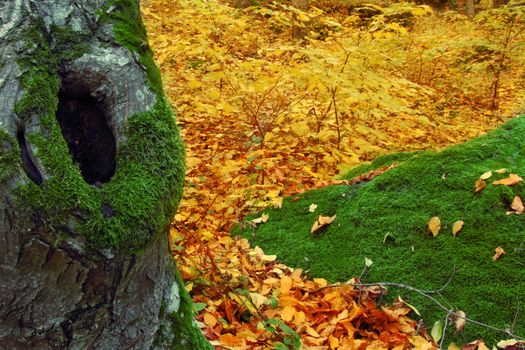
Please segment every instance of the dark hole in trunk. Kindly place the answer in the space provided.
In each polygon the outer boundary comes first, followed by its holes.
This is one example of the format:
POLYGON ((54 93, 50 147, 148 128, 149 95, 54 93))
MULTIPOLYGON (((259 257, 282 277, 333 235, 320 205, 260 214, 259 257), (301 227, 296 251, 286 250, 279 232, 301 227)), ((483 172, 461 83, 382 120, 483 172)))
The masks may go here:
POLYGON ((27 145, 25 134, 25 131, 23 127, 19 127, 17 131, 16 136, 19 147, 21 151, 21 155, 23 168, 29 178, 34 182, 39 185, 43 183, 43 177, 36 165, 32 157, 30 150, 27 145))
POLYGON ((60 91, 58 97, 59 97, 57 113, 56 114, 63 136, 67 143, 71 155, 74 161, 79 164, 81 173, 87 183, 92 184, 98 184, 108 182, 115 173, 116 163, 116 142, 112 131, 109 126, 105 115, 98 101, 87 93, 77 94, 69 94, 68 91, 60 91))

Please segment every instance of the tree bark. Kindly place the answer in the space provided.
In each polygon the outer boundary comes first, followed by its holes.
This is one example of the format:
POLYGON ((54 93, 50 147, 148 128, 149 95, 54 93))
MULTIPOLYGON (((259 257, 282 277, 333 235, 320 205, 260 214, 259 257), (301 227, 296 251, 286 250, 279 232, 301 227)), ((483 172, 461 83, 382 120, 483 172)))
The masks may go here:
POLYGON ((167 229, 181 196, 184 171, 184 151, 171 110, 163 92, 159 73, 153 62, 136 0, 18 0, 0 1, 0 192, 0 349, 211 349, 192 320, 191 302, 174 266, 167 238, 167 229))

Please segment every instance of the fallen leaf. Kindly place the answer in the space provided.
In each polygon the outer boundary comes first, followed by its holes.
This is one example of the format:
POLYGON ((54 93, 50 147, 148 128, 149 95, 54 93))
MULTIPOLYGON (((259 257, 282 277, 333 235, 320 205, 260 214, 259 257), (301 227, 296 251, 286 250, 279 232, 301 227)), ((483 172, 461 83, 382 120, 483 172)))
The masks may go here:
POLYGON ((295 308, 292 306, 285 306, 282 311, 281 313, 281 317, 283 321, 290 322, 293 318, 296 312, 295 308))
POLYGON ((489 179, 492 175, 492 171, 488 171, 488 172, 483 173, 480 177, 481 180, 485 180, 489 179))
POLYGON ((312 213, 315 211, 318 206, 315 204, 311 204, 309 207, 309 212, 312 213))
POLYGON ((431 218, 427 225, 428 225, 428 228, 435 238, 438 235, 441 227, 441 221, 439 217, 436 216, 431 218))
POLYGON ((508 340, 503 340, 497 343, 497 347, 502 349, 509 350, 515 350, 522 349, 524 345, 525 347, 525 342, 521 342, 515 339, 512 339, 508 340))
POLYGON ((525 209, 525 208, 520 197, 519 196, 515 196, 512 202, 511 207, 511 208, 515 210, 515 213, 519 215, 523 213, 525 209))
POLYGON ((447 348, 447 350, 461 350, 461 348, 457 345, 454 343, 450 343, 447 348))
POLYGON ((243 345, 243 339, 239 337, 233 335, 229 333, 224 334, 220 335, 220 340, 222 344, 223 345, 231 347, 238 347, 243 345))
POLYGON ((454 237, 461 231, 464 224, 464 221, 460 221, 462 220, 458 221, 457 221, 453 224, 452 233, 454 237))
POLYGON ((495 171, 495 172, 499 174, 503 174, 508 172, 508 169, 504 168, 502 168, 495 171))
POLYGON ((435 342, 438 343, 441 338, 443 334, 443 326, 440 320, 439 320, 434 323, 434 324, 431 331, 431 335, 435 342))
POLYGON ((495 250, 495 254, 492 259, 495 261, 499 259, 502 255, 506 253, 502 247, 498 246, 495 250))
POLYGON ((466 323, 466 318, 465 320, 466 315, 464 311, 460 310, 456 312, 456 318, 455 322, 456 330, 457 332, 461 332, 463 329, 466 323))
POLYGON ((213 315, 210 313, 206 312, 203 317, 204 321, 205 324, 211 328, 213 328, 217 323, 217 318, 213 315))
POLYGON ((522 181, 523 179, 519 176, 516 174, 510 174, 508 178, 503 179, 499 180, 493 182, 493 185, 502 185, 511 186, 516 184, 522 181))
POLYGON ((268 221, 269 217, 269 215, 267 214, 262 214, 262 216, 258 218, 251 220, 251 222, 255 224, 264 223, 268 221))
POLYGON ((311 229, 311 232, 312 234, 316 232, 321 228, 326 226, 330 224, 336 219, 336 215, 330 217, 326 216, 319 216, 314 223, 311 229))
POLYGON ((475 192, 479 192, 483 190, 486 186, 487 185, 485 181, 481 179, 478 179, 475 184, 475 192))

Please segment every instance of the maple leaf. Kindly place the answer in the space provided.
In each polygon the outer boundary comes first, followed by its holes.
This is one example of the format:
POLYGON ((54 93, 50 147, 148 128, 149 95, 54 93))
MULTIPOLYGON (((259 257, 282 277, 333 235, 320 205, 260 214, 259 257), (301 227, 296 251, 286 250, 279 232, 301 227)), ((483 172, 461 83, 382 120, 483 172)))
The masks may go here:
POLYGON ((319 216, 314 223, 311 229, 311 232, 312 234, 316 232, 323 227, 324 227, 330 224, 335 221, 336 217, 336 215, 334 215, 330 217, 328 216, 319 216))
POLYGON ((427 225, 429 230, 435 238, 438 235, 441 228, 441 221, 439 217, 436 216, 431 218, 427 225))

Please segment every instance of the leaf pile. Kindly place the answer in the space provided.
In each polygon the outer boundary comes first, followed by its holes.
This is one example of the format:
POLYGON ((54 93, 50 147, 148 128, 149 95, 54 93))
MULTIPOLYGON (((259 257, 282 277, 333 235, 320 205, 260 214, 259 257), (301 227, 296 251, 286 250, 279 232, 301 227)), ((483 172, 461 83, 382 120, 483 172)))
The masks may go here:
MULTIPOLYGON (((429 12, 413 9, 419 18, 412 31, 397 23, 359 28, 354 21, 330 16, 318 8, 302 12, 285 5, 271 5, 238 10, 218 1, 172 1, 150 0, 142 3, 144 18, 156 59, 162 71, 166 92, 172 100, 187 148, 187 171, 184 198, 172 228, 172 244, 181 271, 195 302, 199 322, 207 336, 217 348, 277 349, 294 348, 302 341, 305 349, 354 348, 369 346, 377 348, 398 347, 433 348, 423 329, 414 337, 416 325, 406 317, 410 310, 400 302, 389 308, 376 308, 377 289, 325 288, 326 280, 305 278, 299 270, 291 270, 257 248, 250 248, 247 241, 232 239, 227 231, 250 211, 270 206, 281 207, 284 196, 331 184, 334 175, 376 155, 396 151, 443 147, 482 134, 499 122, 478 111, 477 104, 485 90, 459 89, 464 72, 454 70, 453 64, 461 54, 452 33, 475 36, 477 30, 461 20, 450 21, 426 16, 429 12), (311 28, 307 45, 291 42, 289 33, 295 17, 311 28), (429 45, 436 41, 443 49, 434 51, 429 45)), ((498 103, 503 118, 517 108, 514 97, 518 91, 514 79, 504 86, 498 103)), ((252 221, 253 229, 272 218, 262 216, 252 221)), ((355 183, 369 180, 381 171, 360 176, 355 183)), ((487 82, 469 79, 473 86, 487 86, 487 82)), ((508 77, 520 77, 516 70, 508 69, 508 77)))

